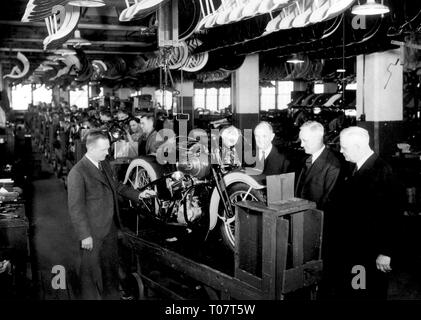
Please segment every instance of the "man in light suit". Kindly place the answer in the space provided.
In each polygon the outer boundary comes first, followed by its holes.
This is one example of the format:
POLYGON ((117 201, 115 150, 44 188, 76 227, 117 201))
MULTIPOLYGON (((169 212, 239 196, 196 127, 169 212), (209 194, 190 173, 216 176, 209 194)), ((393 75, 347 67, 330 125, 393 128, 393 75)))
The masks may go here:
POLYGON ((340 161, 330 149, 324 145, 323 139, 324 135, 324 129, 323 125, 315 121, 308 121, 301 126, 299 136, 301 141, 301 145, 304 149, 305 153, 309 155, 305 160, 297 180, 295 193, 297 197, 316 202, 318 209, 324 210, 327 203, 340 175, 340 161))
POLYGON ((392 269, 394 258, 397 253, 398 234, 400 234, 399 225, 402 214, 402 201, 404 197, 404 190, 393 173, 391 167, 372 150, 369 145, 369 135, 366 129, 358 127, 350 127, 343 130, 340 135, 340 142, 341 150, 346 160, 352 163, 352 172, 340 186, 335 208, 335 237, 337 260, 340 271, 340 277, 337 281, 342 281, 340 298, 363 299, 387 299, 388 274, 392 269), (361 279, 354 281, 357 274, 361 279))
POLYGON ((256 127, 254 131, 257 149, 257 154, 256 169, 262 170, 262 174, 267 176, 270 175, 277 175, 289 172, 289 168, 290 164, 289 161, 284 154, 280 153, 277 148, 273 146, 272 141, 275 136, 272 126, 268 122, 262 121, 256 127))
POLYGON ((82 299, 119 299, 118 282, 119 284, 118 269, 117 229, 120 225, 119 213, 117 199, 118 194, 137 202, 142 197, 147 197, 152 194, 137 191, 117 181, 114 177, 109 163, 105 160, 110 147, 108 137, 98 130, 92 130, 87 134, 86 141, 87 153, 71 170, 68 177, 68 207, 71 220, 80 242, 81 250, 80 281, 82 299))

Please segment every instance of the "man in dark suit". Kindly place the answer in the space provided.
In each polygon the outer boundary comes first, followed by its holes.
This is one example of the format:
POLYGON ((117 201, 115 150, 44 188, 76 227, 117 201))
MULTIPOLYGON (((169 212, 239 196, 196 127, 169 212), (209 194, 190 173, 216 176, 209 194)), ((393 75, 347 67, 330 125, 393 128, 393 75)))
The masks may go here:
POLYGON ((340 187, 336 203, 335 226, 335 232, 337 261, 340 271, 338 281, 343 281, 340 286, 341 298, 362 299, 387 299, 388 274, 392 269, 393 257, 396 253, 397 236, 399 232, 398 228, 401 214, 401 202, 403 195, 403 190, 395 177, 390 166, 376 154, 372 150, 369 145, 369 135, 365 129, 357 127, 350 127, 341 131, 340 138, 341 152, 347 161, 353 164, 352 173, 340 187))
POLYGON ((276 175, 283 174, 288 172, 290 163, 286 156, 278 151, 276 147, 273 146, 272 141, 275 136, 272 126, 268 122, 262 121, 256 127, 254 131, 257 149, 257 154, 256 169, 261 170, 263 175, 276 175))
POLYGON ((80 267, 81 297, 85 299, 119 299, 118 282, 118 262, 117 229, 120 225, 117 197, 118 194, 137 202, 141 197, 146 197, 152 195, 139 192, 119 182, 114 178, 111 167, 105 159, 110 148, 110 144, 107 136, 97 130, 92 130, 87 134, 86 141, 87 153, 71 170, 68 177, 68 206, 71 219, 81 245, 81 263, 80 267))
POLYGON ((315 121, 308 121, 301 126, 299 136, 301 141, 301 145, 304 149, 305 153, 309 155, 306 159, 297 180, 295 193, 297 197, 316 202, 318 209, 324 210, 332 192, 338 180, 340 172, 340 161, 332 151, 323 144, 324 130, 323 125, 315 121))
POLYGON ((330 268, 332 257, 329 250, 331 238, 330 219, 331 210, 328 209, 332 194, 339 179, 341 168, 340 161, 336 156, 329 148, 325 146, 323 141, 324 135, 324 129, 323 125, 315 121, 308 121, 301 126, 299 134, 301 145, 304 149, 305 153, 309 155, 305 160, 298 177, 295 190, 295 196, 304 199, 315 202, 318 209, 323 210, 324 214, 323 225, 322 252, 322 257, 324 262, 323 277, 320 287, 320 298, 323 299, 331 294, 331 286, 330 268))

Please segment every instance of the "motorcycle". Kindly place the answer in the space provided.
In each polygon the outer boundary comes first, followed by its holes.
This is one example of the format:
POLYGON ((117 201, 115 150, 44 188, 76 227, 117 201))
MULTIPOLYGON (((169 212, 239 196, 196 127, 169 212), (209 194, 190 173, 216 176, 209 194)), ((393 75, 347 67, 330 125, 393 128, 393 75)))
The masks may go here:
MULTIPOLYGON (((176 137, 176 141, 168 142, 167 147, 177 152, 178 160, 175 164, 160 165, 155 156, 145 156, 134 159, 129 165, 123 182, 140 191, 147 190, 152 190, 158 195, 150 199, 143 199, 140 204, 131 204, 139 215, 145 215, 151 217, 167 224, 183 226, 193 231, 203 232, 207 235, 218 226, 224 245, 234 252, 235 244, 235 203, 244 200, 265 202, 265 185, 261 184, 258 179, 242 172, 238 163, 226 161, 227 158, 234 158, 228 152, 234 152, 232 147, 236 142, 232 140, 225 157, 221 156, 219 148, 211 148, 205 143, 200 143, 197 139, 176 137)), ((162 147, 163 152, 169 152, 169 150, 162 147)), ((212 140, 220 137, 211 136, 212 140)))

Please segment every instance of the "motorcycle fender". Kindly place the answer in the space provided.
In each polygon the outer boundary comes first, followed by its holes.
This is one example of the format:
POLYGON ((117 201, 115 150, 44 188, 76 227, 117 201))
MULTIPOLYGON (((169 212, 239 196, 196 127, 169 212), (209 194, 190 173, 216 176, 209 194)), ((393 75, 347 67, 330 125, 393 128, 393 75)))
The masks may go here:
MULTIPOLYGON (((224 180, 226 187, 230 186, 231 184, 238 183, 244 183, 250 185, 254 189, 263 189, 267 187, 258 183, 255 179, 248 175, 244 173, 240 172, 233 172, 224 176, 224 180)), ((209 213, 210 215, 209 230, 213 230, 216 225, 218 217, 219 217, 218 212, 218 207, 220 200, 220 196, 216 187, 214 189, 211 196, 209 213)))
POLYGON ((148 174, 150 174, 151 181, 153 181, 159 178, 154 167, 151 163, 151 162, 146 159, 140 158, 135 158, 129 165, 128 170, 127 168, 126 173, 123 184, 126 184, 129 178, 129 175, 132 169, 137 166, 141 166, 147 170, 148 174))

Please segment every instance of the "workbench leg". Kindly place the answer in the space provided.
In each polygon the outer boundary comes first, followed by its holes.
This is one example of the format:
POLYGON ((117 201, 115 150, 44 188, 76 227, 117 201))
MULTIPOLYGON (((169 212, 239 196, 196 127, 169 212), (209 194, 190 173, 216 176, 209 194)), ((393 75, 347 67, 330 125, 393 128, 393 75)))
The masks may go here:
POLYGON ((310 287, 310 300, 317 300, 318 298, 318 289, 319 289, 317 285, 310 287))
POLYGON ((139 300, 145 300, 145 287, 142 279, 140 276, 142 273, 139 256, 140 255, 136 255, 136 272, 132 273, 136 280, 138 285, 139 295, 139 300))
POLYGON ((138 300, 145 300, 145 289, 142 278, 140 276, 137 272, 133 272, 132 274, 136 281, 138 286, 138 300))
POLYGON ((203 285, 204 288, 207 294, 211 301, 212 300, 220 300, 220 298, 217 292, 217 291, 210 287, 206 285, 203 285))
POLYGON ((222 291, 221 292, 221 300, 231 300, 231 296, 228 292, 222 291))

